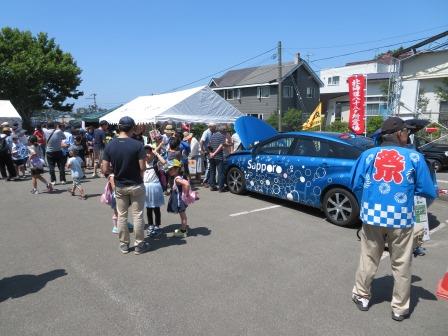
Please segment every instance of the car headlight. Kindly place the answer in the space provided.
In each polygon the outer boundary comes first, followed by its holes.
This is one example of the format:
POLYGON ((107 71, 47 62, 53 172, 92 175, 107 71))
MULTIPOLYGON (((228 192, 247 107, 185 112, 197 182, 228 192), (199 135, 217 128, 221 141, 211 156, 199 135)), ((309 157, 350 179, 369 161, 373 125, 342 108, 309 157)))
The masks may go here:
POLYGON ((444 152, 445 156, 448 156, 448 151, 446 151, 444 152))

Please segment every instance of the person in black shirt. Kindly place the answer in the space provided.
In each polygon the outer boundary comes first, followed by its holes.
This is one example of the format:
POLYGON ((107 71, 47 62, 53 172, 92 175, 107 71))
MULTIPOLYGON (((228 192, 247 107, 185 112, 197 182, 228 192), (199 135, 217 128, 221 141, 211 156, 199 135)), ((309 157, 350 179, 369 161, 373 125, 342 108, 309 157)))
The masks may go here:
POLYGON ((145 160, 146 154, 142 143, 130 137, 135 125, 135 121, 131 118, 126 116, 121 118, 118 125, 119 131, 119 136, 111 140, 107 145, 104 151, 102 163, 102 171, 106 176, 113 172, 114 176, 115 188, 115 193, 118 215, 118 225, 120 245, 120 250, 123 254, 129 252, 130 237, 127 223, 128 217, 128 209, 131 208, 131 213, 133 220, 135 235, 135 254, 140 254, 145 252, 149 248, 148 244, 144 241, 144 229, 143 214, 145 198, 145 190, 143 182, 143 174, 145 170, 145 160))

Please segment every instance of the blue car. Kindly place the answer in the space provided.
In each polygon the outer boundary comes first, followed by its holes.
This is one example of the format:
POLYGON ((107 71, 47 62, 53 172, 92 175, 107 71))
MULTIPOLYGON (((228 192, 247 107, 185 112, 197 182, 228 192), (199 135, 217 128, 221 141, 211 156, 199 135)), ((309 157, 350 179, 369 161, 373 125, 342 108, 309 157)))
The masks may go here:
POLYGON ((342 226, 349 226, 358 222, 359 214, 359 207, 357 198, 350 190, 351 170, 358 156, 365 150, 374 146, 373 140, 367 138, 348 134, 324 132, 297 132, 279 133, 267 124, 252 117, 240 117, 235 124, 235 128, 241 139, 243 146, 250 149, 235 152, 227 158, 225 170, 227 184, 230 191, 235 194, 241 194, 248 191, 284 199, 322 209, 330 222, 342 226))

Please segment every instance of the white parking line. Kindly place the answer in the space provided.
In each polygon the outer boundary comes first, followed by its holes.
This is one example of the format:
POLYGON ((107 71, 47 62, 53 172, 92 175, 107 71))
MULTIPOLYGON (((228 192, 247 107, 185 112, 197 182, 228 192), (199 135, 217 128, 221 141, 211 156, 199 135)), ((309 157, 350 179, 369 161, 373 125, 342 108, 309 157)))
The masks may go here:
POLYGON ((444 183, 448 183, 448 181, 446 180, 437 180, 437 182, 444 183))
POLYGON ((431 234, 438 231, 439 230, 445 227, 447 225, 444 223, 440 223, 440 225, 429 231, 430 233, 431 234))
POLYGON ((268 210, 275 208, 282 207, 279 205, 273 205, 275 206, 271 206, 263 208, 253 210, 249 211, 245 211, 237 213, 232 214, 228 215, 232 217, 243 215, 244 215, 256 212, 268 210))

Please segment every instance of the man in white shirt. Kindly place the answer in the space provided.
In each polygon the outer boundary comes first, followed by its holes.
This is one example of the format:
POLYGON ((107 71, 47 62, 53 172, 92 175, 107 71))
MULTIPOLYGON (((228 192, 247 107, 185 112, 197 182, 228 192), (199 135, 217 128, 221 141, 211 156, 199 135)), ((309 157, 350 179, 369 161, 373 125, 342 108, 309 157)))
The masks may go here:
POLYGON ((214 123, 209 123, 207 128, 203 133, 200 140, 200 145, 202 153, 206 168, 205 173, 204 180, 203 178, 202 184, 206 187, 210 186, 209 185, 210 172, 209 169, 209 149, 208 149, 211 136, 216 130, 216 124, 214 123))

